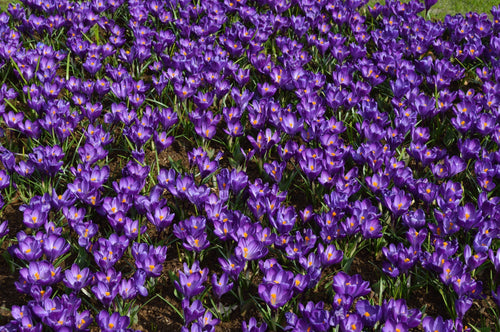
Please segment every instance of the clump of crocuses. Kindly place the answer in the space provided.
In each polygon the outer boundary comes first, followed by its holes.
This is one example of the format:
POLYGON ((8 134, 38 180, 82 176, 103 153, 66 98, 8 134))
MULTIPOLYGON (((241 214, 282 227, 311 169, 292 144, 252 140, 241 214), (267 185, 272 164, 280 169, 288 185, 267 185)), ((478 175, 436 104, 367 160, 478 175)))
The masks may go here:
POLYGON ((499 144, 500 6, 492 7, 491 16, 475 13, 446 17, 442 22, 424 18, 436 1, 388 1, 383 5, 362 0, 302 1, 155 1, 116 0, 85 2, 22 0, 0 14, 0 201, 0 245, 8 250, 3 255, 19 276, 13 285, 27 303, 13 306, 6 330, 129 330, 145 324, 143 308, 153 301, 164 301, 177 315, 182 331, 213 331, 240 313, 243 331, 285 330, 400 331, 422 327, 425 331, 466 330, 471 322, 469 314, 487 296, 500 303, 497 278, 483 278, 485 270, 500 271, 498 213, 499 144), (412 290, 432 285, 447 304, 441 316, 431 317, 412 307, 412 290))

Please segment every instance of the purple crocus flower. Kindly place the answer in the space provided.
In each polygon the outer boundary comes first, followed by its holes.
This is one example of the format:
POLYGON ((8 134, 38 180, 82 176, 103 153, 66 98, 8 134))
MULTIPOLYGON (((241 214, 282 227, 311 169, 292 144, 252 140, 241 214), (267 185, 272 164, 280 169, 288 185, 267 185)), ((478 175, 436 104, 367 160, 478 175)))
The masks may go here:
POLYGON ((286 207, 280 205, 275 213, 270 213, 269 219, 271 224, 274 228, 278 230, 279 234, 283 234, 288 233, 292 230, 295 224, 297 217, 297 215, 294 208, 290 206, 286 207))
POLYGON ((61 297, 55 297, 52 299, 45 299, 40 304, 36 304, 33 308, 35 313, 39 316, 46 325, 58 331, 70 331, 73 324, 73 314, 79 307, 81 303, 80 299, 73 295, 68 296, 63 294, 61 297))
POLYGON ((303 119, 301 118, 297 119, 296 115, 291 112, 285 111, 281 112, 280 111, 279 122, 282 130, 287 134, 291 136, 295 135, 303 130, 303 119))
POLYGON ((179 272, 179 281, 174 281, 174 285, 178 291, 184 295, 184 297, 189 299, 201 293, 206 287, 202 284, 207 280, 208 274, 208 268, 202 269, 204 270, 199 269, 199 263, 196 261, 190 269, 185 263, 184 266, 184 271, 179 272))
POLYGON ((118 285, 113 285, 98 281, 96 286, 92 287, 92 291, 93 293, 96 297, 105 307, 109 307, 115 298, 118 293, 119 288, 118 285))
POLYGON ((181 82, 177 82, 175 83, 174 84, 174 91, 181 101, 185 100, 193 96, 196 90, 195 91, 194 87, 189 84, 184 84, 184 86, 181 82))
POLYGON ((213 318, 213 315, 211 311, 207 310, 206 310, 203 316, 199 317, 197 323, 201 326, 203 330, 216 332, 215 331, 215 326, 221 321, 218 319, 213 318))
POLYGON ((365 179, 366 183, 371 190, 375 193, 380 193, 384 190, 386 190, 390 182, 390 178, 385 174, 379 171, 372 176, 367 176, 365 179))
POLYGON ((13 305, 11 309, 11 314, 14 319, 18 321, 21 321, 23 317, 31 317, 33 314, 31 310, 28 306, 23 305, 20 307, 16 305, 13 305))
POLYGON ((287 246, 285 248, 286 253, 288 258, 294 260, 299 259, 300 256, 304 256, 308 254, 314 247, 316 242, 317 237, 314 234, 311 229, 305 229, 304 232, 304 236, 302 236, 301 232, 297 231, 294 239, 292 236, 292 241, 288 242, 287 246))
POLYGON ((183 332, 200 332, 204 331, 211 332, 215 332, 215 328, 213 327, 211 327, 203 329, 203 325, 197 321, 194 321, 189 327, 185 325, 181 327, 180 331, 183 332))
POLYGON ((192 322, 196 320, 202 316, 205 310, 200 300, 195 300, 190 305, 190 300, 186 297, 181 303, 184 315, 185 326, 192 322))
POLYGON ((452 331, 453 329, 453 325, 454 325, 452 320, 445 320, 440 316, 434 318, 430 316, 426 316, 422 321, 422 326, 425 332, 433 332, 437 331, 439 332, 452 331))
POLYGON ((242 270, 243 270, 244 266, 244 261, 238 257, 236 256, 232 256, 227 259, 220 258, 218 259, 219 263, 221 266, 222 270, 226 273, 234 280, 238 280, 239 275, 242 270))
POLYGON ((86 250, 90 250, 91 246, 91 238, 92 238, 97 234, 98 230, 98 226, 91 221, 87 221, 89 222, 80 222, 76 223, 73 227, 75 231, 79 236, 78 243, 80 246, 85 248, 86 250))
POLYGON ((370 294, 369 282, 363 281, 360 275, 350 276, 344 272, 340 271, 333 279, 333 284, 332 286, 336 293, 341 294, 347 294, 353 297, 353 298, 370 294))
POLYGON ((116 103, 112 103, 111 106, 111 110, 110 112, 105 114, 104 117, 104 122, 107 123, 111 123, 121 121, 122 118, 128 114, 129 114, 129 111, 126 105, 122 102, 118 104, 116 103))
POLYGON ((140 232, 140 234, 144 234, 147 230, 147 226, 145 225, 139 227, 139 220, 133 220, 129 218, 126 218, 125 224, 123 230, 126 237, 130 240, 136 239, 140 232))
POLYGON ((86 310, 82 312, 76 312, 74 316, 74 328, 78 331, 87 331, 89 326, 93 321, 93 319, 89 311, 90 310, 86 310))
POLYGON ((382 307, 382 311, 387 320, 386 321, 387 331, 397 331, 394 329, 400 326, 402 332, 410 328, 414 328, 420 325, 422 317, 422 312, 417 309, 408 309, 405 299, 397 299, 399 300, 390 299, 387 303, 384 299, 384 303, 382 307))
MULTIPOLYGON (((127 203, 127 202, 122 199, 118 197, 108 197, 110 196, 103 198, 102 204, 100 208, 100 210, 104 213, 109 217, 114 216, 114 215, 120 213, 118 212, 127 213, 130 207, 127 203)), ((82 213, 80 214, 83 214, 83 210, 82 213)))
POLYGON ((107 180, 109 176, 109 170, 110 172, 109 166, 105 166, 101 168, 100 167, 96 165, 91 169, 87 171, 87 170, 81 173, 82 177, 87 178, 91 186, 95 187, 96 188, 100 188, 107 180))
POLYGON ((248 184, 248 175, 244 172, 246 171, 238 171, 237 169, 233 169, 230 174, 230 184, 231 188, 234 193, 239 194, 248 184))
POLYGON ((172 222, 175 216, 175 214, 171 213, 169 208, 166 204, 164 205, 160 205, 156 206, 152 212, 147 212, 147 217, 150 222, 156 227, 158 231, 160 231, 168 227, 172 222))
POLYGON ((245 332, 263 332, 267 331, 267 325, 264 321, 259 327, 255 317, 251 317, 247 324, 246 320, 242 322, 242 331, 245 332))
MULTIPOLYGON (((452 286, 454 290, 460 298, 474 298, 481 297, 482 287, 482 283, 477 281, 471 277, 470 273, 466 272, 452 277, 452 286)), ((468 302, 464 300, 461 305, 468 302)))
POLYGON ((32 332, 42 332, 44 327, 42 323, 36 322, 33 317, 27 316, 29 317, 23 317, 20 321, 20 322, 19 326, 17 326, 11 331, 19 331, 19 329, 32 332))
POLYGON ((89 143, 85 143, 84 147, 79 147, 78 152, 82 161, 82 162, 87 163, 91 165, 100 160, 106 157, 108 153, 101 145, 93 145, 89 143))
POLYGON ((92 104, 88 102, 82 107, 82 111, 83 115, 87 117, 90 121, 90 123, 93 123, 101 114, 103 107, 101 103, 92 104))
POLYGON ((403 190, 399 190, 394 188, 388 196, 384 197, 385 203, 387 206, 396 217, 400 216, 406 213, 412 202, 411 196, 403 190))
POLYGON ((378 238, 382 237, 382 226, 378 218, 377 217, 373 217, 364 221, 361 225, 361 230, 363 237, 367 239, 374 238, 378 238))
POLYGON ((44 253, 49 261, 53 262, 57 258, 63 255, 69 251, 70 247, 69 243, 63 238, 53 234, 45 238, 43 245, 43 249, 44 253))
MULTIPOLYGON (((474 237, 473 244, 473 248, 476 252, 480 253, 487 252, 492 242, 492 237, 488 234, 482 233, 484 232, 478 231, 474 237)), ((485 230, 488 230, 489 227, 485 227, 485 230)))
POLYGON ((278 264, 272 264, 271 262, 268 266, 269 260, 263 264, 259 264, 259 266, 264 273, 264 277, 262 280, 263 284, 270 285, 278 284, 285 285, 291 287, 293 284, 294 275, 293 272, 285 270, 278 264))
MULTIPOLYGON (((270 146, 274 145, 275 144, 279 141, 279 137, 277 132, 275 132, 276 137, 276 141, 271 141, 270 139, 269 143, 265 138, 265 135, 261 130, 257 135, 256 139, 249 135, 247 137, 248 140, 251 144, 253 148, 253 151, 260 156, 262 156, 266 153, 270 146)), ((270 129, 266 129, 269 131, 270 133, 270 129)))
POLYGON ((47 236, 53 235, 60 236, 62 235, 63 229, 62 227, 55 227, 57 226, 53 223, 55 222, 49 222, 44 225, 44 226, 47 236))
POLYGON ((282 284, 273 284, 275 285, 267 284, 259 284, 258 291, 259 295, 272 309, 276 309, 282 306, 290 300, 293 294, 290 286, 282 284))
POLYGON ((124 134, 139 148, 140 148, 150 139, 153 134, 153 130, 152 127, 148 126, 144 126, 139 124, 135 124, 129 127, 128 127, 124 130, 124 134))
POLYGON ((425 212, 421 209, 416 209, 418 210, 414 210, 410 211, 402 216, 402 219, 406 226, 411 228, 420 229, 425 226, 426 221, 425 218, 425 212))
POLYGON ((193 97, 193 101, 197 107, 201 110, 207 110, 213 103, 214 97, 213 93, 209 92, 205 93, 199 92, 193 97))
POLYGON ((356 311, 360 316, 364 326, 372 327, 381 319, 382 315, 382 307, 375 305, 371 305, 368 300, 359 300, 356 304, 356 311))
POLYGON ((489 249, 488 252, 488 253, 490 260, 494 266, 495 269, 498 273, 500 270, 500 247, 498 250, 497 248, 496 254, 493 250, 489 249))
POLYGON ((131 218, 126 217, 125 213, 121 211, 118 212, 107 216, 107 218, 112 228, 118 233, 122 233, 125 225, 130 219, 131 218))
POLYGON ((168 136, 167 132, 163 131, 164 132, 159 133, 156 131, 153 132, 153 137, 157 151, 161 152, 166 149, 172 144, 174 140, 174 136, 168 136))
MULTIPOLYGON (((167 189, 170 190, 173 195, 181 198, 186 199, 188 198, 187 194, 188 190, 188 188, 195 186, 193 178, 188 175, 183 177, 179 176, 176 178, 174 190, 172 190, 171 185, 167 186, 167 189)), ((169 177, 172 174, 168 173, 169 177)))
POLYGON ((313 285, 316 284, 321 276, 321 272, 322 270, 321 266, 321 262, 319 258, 315 253, 311 252, 307 257, 303 256, 299 257, 299 262, 306 271, 307 272, 307 276, 310 278, 309 283, 313 285))
POLYGON ((408 332, 409 330, 408 325, 403 322, 399 322, 390 318, 388 319, 387 319, 384 325, 381 330, 383 332, 408 332))
POLYGON ((50 205, 48 206, 44 204, 34 204, 33 206, 29 206, 24 209, 23 214, 23 221, 26 226, 27 227, 36 229, 44 225, 47 220, 48 216, 48 210, 50 210, 50 205))
POLYGON ((340 325, 341 331, 346 332, 355 332, 362 331, 363 329, 363 323, 360 316, 356 313, 351 313, 353 314, 346 315, 346 317, 345 318, 340 320, 340 325))
POLYGON ((419 252, 422 244, 427 238, 428 232, 426 229, 421 229, 423 230, 418 231, 414 228, 410 227, 406 233, 406 237, 411 245, 411 249, 415 251, 419 252))
POLYGON ((296 328, 299 327, 305 323, 308 326, 312 326, 314 330, 319 331, 326 331, 330 328, 333 321, 331 319, 331 312, 324 309, 324 303, 322 302, 315 303, 310 300, 305 306, 301 303, 299 303, 299 309, 302 314, 304 318, 299 320, 297 323, 296 328))
POLYGON ((115 234, 111 234, 110 239, 100 238, 97 242, 97 249, 93 252, 94 258, 97 264, 105 271, 112 267, 121 257, 124 251, 128 246, 128 239, 124 236, 119 237, 115 234))
POLYGON ((193 234, 188 234, 184 240, 183 245, 183 246, 186 250, 200 252, 209 247, 210 243, 208 240, 207 235, 205 232, 198 232, 197 234, 191 235, 193 234))
POLYGON ((467 244, 464 249, 464 259, 466 266, 469 270, 474 270, 481 265, 487 260, 488 256, 489 255, 485 252, 479 252, 473 255, 472 256, 472 251, 471 247, 467 244))
POLYGON ((2 190, 9 187, 10 185, 10 177, 5 170, 0 170, 0 190, 2 190))
POLYGON ((15 157, 13 153, 4 147, 2 145, 0 148, 0 160, 7 171, 11 172, 14 171, 14 168, 16 164, 15 157))
POLYGON ((496 292, 494 291, 492 291, 492 295, 493 299, 499 308, 500 306, 500 285, 498 286, 497 287, 496 292))
POLYGON ((137 294, 137 290, 133 279, 134 278, 126 279, 125 278, 120 281, 119 287, 118 285, 118 293, 122 298, 123 300, 127 300, 135 298, 137 294))
POLYGON ((468 202, 463 206, 457 206, 457 225, 464 229, 469 230, 477 226, 482 220, 480 212, 476 209, 473 203, 468 202))
POLYGON ((163 108, 158 111, 158 118, 163 127, 163 129, 167 131, 178 122, 178 116, 176 112, 174 112, 172 108, 163 108))
POLYGON ((34 314, 40 318, 46 323, 48 323, 49 313, 52 317, 59 314, 65 309, 62 302, 60 297, 54 297, 53 299, 47 298, 40 303, 34 304, 32 308, 34 314))
POLYGON ((227 122, 227 129, 223 129, 225 133, 233 137, 240 137, 244 135, 244 127, 239 120, 234 120, 227 122))
POLYGON ((64 283, 67 287, 77 291, 85 287, 90 283, 91 279, 91 273, 88 267, 81 270, 77 264, 73 264, 71 268, 65 271, 65 276, 63 280, 64 283))
MULTIPOLYGON (((35 122, 30 121, 29 119, 25 119, 23 123, 22 120, 23 120, 21 117, 20 122, 16 123, 16 124, 20 131, 29 137, 34 138, 38 138, 40 134, 40 127, 37 120, 35 120, 35 122)), ((4 131, 2 130, 0 134, 0 136, 4 137, 4 131)), ((5 118, 5 113, 4 116, 5 118)))
POLYGON ((130 323, 130 318, 127 316, 121 316, 118 312, 114 312, 110 315, 106 310, 102 310, 98 315, 97 319, 96 319, 99 326, 102 330, 107 332, 121 330, 126 330, 126 329, 130 323))
POLYGON ((257 90, 259 94, 260 94, 262 98, 266 98, 271 97, 276 93, 277 89, 274 85, 267 83, 269 82, 265 82, 263 83, 257 83, 257 90))
POLYGON ((283 174, 283 172, 286 166, 286 162, 283 162, 279 163, 278 161, 274 161, 271 163, 265 163, 263 166, 264 171, 268 174, 271 179, 278 183, 280 182, 283 174))
POLYGON ((225 212, 223 212, 220 218, 213 220, 214 226, 214 233, 220 240, 225 241, 231 238, 233 238, 236 230, 236 223, 235 223, 233 218, 227 218, 227 216, 225 212))
POLYGON ((160 275, 163 268, 162 263, 165 261, 167 252, 167 246, 161 246, 155 247, 152 245, 148 245, 144 243, 138 243, 134 242, 131 249, 132 255, 135 259, 136 265, 137 268, 145 271, 148 277, 157 277, 160 275))
POLYGON ((51 147, 50 146, 44 147, 40 146, 33 148, 33 152, 29 155, 29 159, 37 169, 41 171, 50 175, 55 175, 59 170, 63 163, 61 160, 64 156, 64 151, 63 153, 62 148, 56 145, 57 146, 51 147))
POLYGON ((229 282, 229 277, 228 273, 223 273, 219 279, 218 281, 217 279, 217 275, 214 273, 211 278, 212 288, 215 294, 218 298, 221 298, 223 294, 224 294, 228 292, 232 289, 234 284, 231 282, 229 282))
POLYGON ((457 321, 462 321, 463 318, 467 311, 469 310, 473 303, 473 299, 467 296, 460 296, 455 302, 455 309, 457 313, 457 321))
POLYGON ((3 116, 4 122, 9 128, 14 129, 19 129, 19 126, 22 122, 24 118, 24 113, 21 112, 17 113, 12 112, 14 111, 10 111, 7 113, 3 113, 3 116))
POLYGON ((21 279, 25 281, 29 284, 35 285, 39 285, 43 286, 52 284, 59 281, 61 278, 61 267, 55 268, 52 264, 47 261, 34 261, 29 264, 28 268, 24 268, 20 270, 20 275, 21 279))
POLYGON ((91 75, 93 76, 102 68, 102 64, 100 60, 97 58, 87 57, 86 61, 82 65, 85 70, 91 75))
POLYGON ((387 265, 382 269, 387 273, 393 277, 397 274, 395 270, 405 273, 407 271, 415 264, 417 257, 414 253, 414 248, 407 248, 400 242, 397 246, 391 243, 388 248, 383 246, 382 250, 384 254, 391 264, 392 267, 395 267, 393 271, 389 270, 387 265))
POLYGON ((146 272, 141 269, 137 269, 132 278, 134 284, 137 291, 140 295, 145 297, 148 296, 148 291, 146 287, 144 286, 146 282, 146 272))
POLYGON ((323 154, 321 153, 316 154, 316 151, 306 150, 304 154, 301 157, 299 164, 301 168, 308 178, 312 180, 316 179, 321 172, 322 172, 323 168, 322 160, 323 154))
POLYGON ((295 156, 296 151, 298 150, 298 146, 297 142, 290 140, 286 142, 284 146, 279 146, 278 149, 278 153, 281 159, 285 161, 287 161, 291 158, 295 156))
POLYGON ((204 178, 211 174, 215 172, 219 166, 219 161, 222 157, 223 153, 219 152, 214 158, 214 160, 210 160, 210 159, 207 154, 201 157, 196 160, 197 165, 200 171, 200 175, 203 179, 204 178))
POLYGON ((321 244, 319 244, 318 248, 318 252, 321 262, 322 265, 326 267, 341 262, 343 257, 343 253, 341 250, 337 250, 334 245, 330 244, 326 248, 321 244))
POLYGON ((479 153, 481 150, 481 145, 479 139, 475 138, 473 139, 459 139, 457 144, 461 155, 464 160, 474 159, 478 159, 479 157, 479 153))
POLYGON ((268 249, 262 242, 257 240, 253 236, 249 235, 247 238, 243 237, 239 239, 238 244, 234 251, 236 257, 244 261, 256 260, 261 258, 267 255, 268 249))
POLYGON ((357 178, 358 172, 358 167, 354 167, 351 169, 346 173, 342 176, 339 176, 337 180, 336 187, 337 191, 338 191, 344 195, 349 196, 350 196, 359 190, 360 186, 360 185, 357 178))
MULTIPOLYGON (((304 292, 311 284, 311 276, 308 274, 296 274, 294 278, 292 284, 292 288, 293 290, 296 294, 304 292)), ((317 282, 317 279, 312 281, 317 282)), ((315 276, 314 276, 312 277, 317 277, 315 276)))
POLYGON ((13 247, 12 252, 17 258, 28 261, 35 261, 41 257, 43 253, 42 249, 42 245, 39 239, 33 236, 27 236, 24 231, 20 231, 17 235, 18 242, 17 246, 13 247))
POLYGON ((147 277, 158 277, 160 276, 163 269, 163 265, 152 255, 148 255, 144 261, 143 260, 142 264, 138 264, 138 262, 136 259, 136 265, 141 267, 142 270, 146 272, 147 277))

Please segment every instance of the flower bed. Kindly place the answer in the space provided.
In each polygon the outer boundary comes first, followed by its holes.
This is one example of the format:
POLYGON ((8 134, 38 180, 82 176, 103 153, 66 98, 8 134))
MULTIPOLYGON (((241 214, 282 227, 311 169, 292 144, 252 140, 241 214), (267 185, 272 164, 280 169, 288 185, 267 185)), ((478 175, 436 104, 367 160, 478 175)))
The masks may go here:
POLYGON ((3 309, 11 310, 8 318, 2 316, 0 331, 153 330, 213 331, 226 330, 360 331, 365 330, 402 331, 418 328, 428 331, 475 331, 483 327, 500 327, 498 317, 500 301, 499 196, 496 186, 500 173, 500 87, 500 6, 492 8, 493 20, 476 12, 435 22, 424 18, 433 1, 387 1, 386 5, 367 6, 366 0, 229 0, 177 1, 95 0, 86 2, 25 0, 0 14, 0 175, 1 211, 0 236, 3 309))

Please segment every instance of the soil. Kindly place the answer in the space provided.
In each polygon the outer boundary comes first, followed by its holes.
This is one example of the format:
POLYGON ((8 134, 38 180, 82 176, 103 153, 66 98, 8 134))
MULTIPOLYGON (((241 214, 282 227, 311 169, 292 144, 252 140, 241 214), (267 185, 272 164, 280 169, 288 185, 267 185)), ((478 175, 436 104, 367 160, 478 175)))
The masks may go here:
MULTIPOLYGON (((150 295, 155 296, 153 300, 146 303, 146 298, 140 298, 140 304, 145 306, 138 312, 138 324, 132 328, 139 330, 146 331, 156 330, 159 331, 176 331, 180 330, 184 322, 182 318, 164 301, 166 300, 171 304, 176 306, 177 310, 182 311, 179 301, 174 294, 174 287, 173 282, 168 276, 168 271, 177 271, 183 267, 177 258, 169 258, 164 264, 164 269, 162 274, 158 279, 155 289, 156 293, 150 295)), ((174 255, 167 253, 167 257, 174 255)))
POLYGON ((26 295, 19 293, 15 287, 14 283, 18 278, 19 273, 14 273, 8 265, 6 261, 3 257, 0 257, 0 326, 7 324, 12 318, 10 314, 11 307, 14 305, 20 306, 26 304, 28 299, 26 295))

